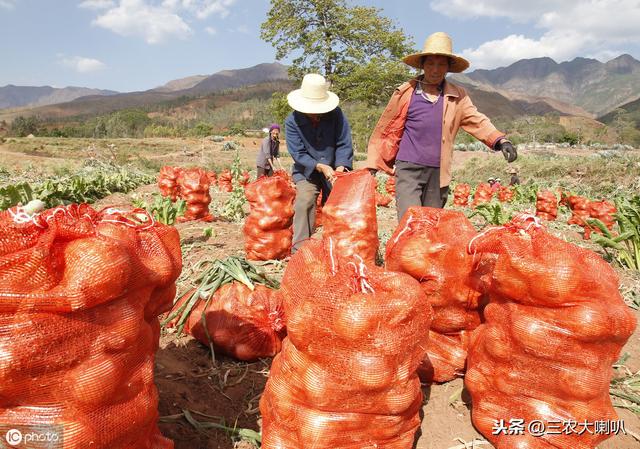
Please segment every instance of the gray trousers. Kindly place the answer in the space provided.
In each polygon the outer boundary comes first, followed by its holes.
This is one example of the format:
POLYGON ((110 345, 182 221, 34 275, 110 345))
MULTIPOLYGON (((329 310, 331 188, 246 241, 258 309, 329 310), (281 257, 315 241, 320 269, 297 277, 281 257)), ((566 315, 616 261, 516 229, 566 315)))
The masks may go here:
POLYGON ((273 169, 270 167, 266 168, 258 166, 257 167, 257 178, 260 178, 261 176, 265 176, 269 177, 273 175, 273 169))
POLYGON ((446 203, 449 189, 448 186, 440 187, 440 167, 428 167, 404 161, 396 161, 396 203, 398 219, 400 221, 409 207, 414 206, 423 206, 437 208, 443 208, 446 203))
POLYGON ((296 196, 294 205, 293 236, 292 254, 294 254, 302 243, 311 237, 315 223, 316 215, 316 206, 317 198, 321 191, 321 184, 307 180, 296 181, 296 196))

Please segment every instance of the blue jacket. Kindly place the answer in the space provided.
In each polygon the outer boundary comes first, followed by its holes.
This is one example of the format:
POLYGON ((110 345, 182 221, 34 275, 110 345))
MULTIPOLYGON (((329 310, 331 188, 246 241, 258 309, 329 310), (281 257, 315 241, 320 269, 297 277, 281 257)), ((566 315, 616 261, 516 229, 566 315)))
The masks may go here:
POLYGON ((322 115, 318 126, 314 128, 310 120, 305 114, 294 111, 285 119, 285 133, 287 149, 294 161, 292 172, 293 181, 297 182, 304 179, 327 184, 321 173, 315 171, 316 164, 320 163, 328 165, 335 169, 338 165, 352 170, 353 152, 350 126, 345 116, 339 107, 322 115))

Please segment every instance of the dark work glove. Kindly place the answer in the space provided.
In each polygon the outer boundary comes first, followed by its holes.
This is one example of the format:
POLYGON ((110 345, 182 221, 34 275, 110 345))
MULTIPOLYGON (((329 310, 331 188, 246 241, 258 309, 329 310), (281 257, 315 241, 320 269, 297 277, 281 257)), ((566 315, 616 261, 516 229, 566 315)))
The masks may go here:
POLYGON ((495 144, 494 151, 501 151, 508 163, 514 162, 517 158, 517 150, 509 140, 504 139, 495 144))

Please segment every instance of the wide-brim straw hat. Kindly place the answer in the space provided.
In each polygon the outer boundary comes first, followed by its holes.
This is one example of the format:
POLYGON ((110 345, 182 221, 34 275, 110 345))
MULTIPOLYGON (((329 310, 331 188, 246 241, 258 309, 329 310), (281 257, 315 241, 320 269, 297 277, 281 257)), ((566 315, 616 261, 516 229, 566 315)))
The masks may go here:
POLYGON ((422 67, 421 61, 423 56, 432 55, 440 55, 449 57, 451 61, 449 72, 457 73, 462 72, 468 68, 470 64, 467 60, 453 53, 451 36, 443 32, 437 32, 430 35, 425 41, 421 52, 412 54, 403 58, 403 62, 413 67, 421 69, 422 67))
POLYGON ((295 110, 303 113, 316 114, 320 114, 332 111, 339 105, 339 97, 334 93, 329 91, 329 84, 322 75, 316 74, 308 74, 303 77, 301 88, 290 92, 287 96, 288 104, 295 110))

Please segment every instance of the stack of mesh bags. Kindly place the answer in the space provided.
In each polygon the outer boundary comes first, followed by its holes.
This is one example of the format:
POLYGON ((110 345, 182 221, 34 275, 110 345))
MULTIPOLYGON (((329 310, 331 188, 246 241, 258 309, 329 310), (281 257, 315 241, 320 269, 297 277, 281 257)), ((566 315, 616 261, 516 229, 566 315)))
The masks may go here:
POLYGON ((432 312, 427 297, 416 280, 403 273, 389 272, 368 261, 370 251, 357 243, 370 240, 369 234, 378 227, 375 221, 375 185, 370 174, 355 173, 338 179, 327 204, 334 202, 327 213, 345 223, 360 219, 373 207, 374 214, 368 230, 356 222, 351 236, 343 226, 328 232, 326 221, 322 240, 310 240, 303 244, 289 262, 281 286, 284 301, 288 336, 283 343, 282 352, 274 358, 260 405, 263 420, 262 447, 266 449, 285 448, 347 449, 375 448, 411 448, 419 425, 422 394, 416 370, 424 358, 432 312), (360 204, 359 211, 349 207, 354 203, 360 204), (339 197, 344 205, 335 204, 339 197), (351 248, 345 242, 356 243, 351 248))
POLYGON ((562 424, 617 420, 617 416, 611 405, 609 386, 613 372, 611 367, 636 326, 636 319, 618 292, 619 280, 614 270, 597 254, 554 237, 543 228, 535 217, 518 216, 507 225, 484 232, 470 243, 469 251, 479 257, 497 258, 488 287, 490 302, 484 310, 485 322, 474 332, 469 351, 465 384, 472 397, 472 417, 475 427, 498 449, 592 449, 611 435, 591 431, 575 432, 548 432, 540 436, 531 434, 528 424, 540 420, 546 430, 562 424), (497 421, 508 422, 516 418, 524 421, 522 434, 509 435, 494 431, 497 421))
POLYGON ((182 170, 180 167, 162 166, 157 179, 159 189, 163 197, 170 198, 174 202, 176 201, 180 193, 178 183, 178 178, 182 170))
POLYGON ((72 205, 48 210, 31 218, 18 208, 0 213, 0 388, 0 423, 23 430, 37 426, 59 430, 65 448, 126 449, 130 448, 169 449, 174 443, 162 437, 157 426, 158 395, 153 379, 154 357, 159 345, 160 327, 157 316, 170 308, 176 291, 175 282, 181 271, 181 253, 178 233, 174 228, 156 223, 143 211, 123 211, 108 209, 98 212, 85 205, 72 205))
POLYGON ((245 195, 250 205, 250 214, 246 217, 243 230, 244 234, 246 255, 248 260, 271 260, 284 258, 290 254, 293 234, 292 229, 294 210, 295 190, 287 175, 277 171, 274 176, 261 178, 245 186, 245 195))
POLYGON ((230 192, 233 190, 232 179, 232 173, 228 168, 219 173, 218 178, 218 186, 222 191, 226 192, 230 192))
POLYGON ((498 200, 501 202, 511 202, 515 196, 515 192, 513 188, 509 186, 500 186, 498 190, 498 200))
POLYGON ((385 261, 385 267, 390 270, 406 273, 419 281, 434 310, 434 316, 431 326, 428 353, 418 373, 424 382, 446 382, 464 374, 467 351, 471 332, 480 324, 482 310, 488 299, 484 289, 483 277, 487 277, 490 267, 489 263, 480 263, 467 253, 467 245, 477 234, 473 226, 463 213, 451 210, 422 207, 410 207, 387 243, 385 261))
POLYGON ((454 198, 453 204, 456 206, 467 206, 471 189, 470 185, 465 183, 460 183, 455 186, 453 194, 454 198))
POLYGON ((536 209, 536 216, 544 220, 548 221, 552 221, 557 218, 558 208, 558 200, 555 194, 551 191, 547 190, 537 192, 536 209))
POLYGON ((483 204, 491 202, 494 192, 491 187, 488 183, 480 183, 476 188, 473 198, 472 206, 474 208, 480 204, 483 204))
POLYGON ((210 179, 206 171, 200 168, 183 169, 178 178, 178 182, 180 189, 180 196, 186 201, 186 208, 183 216, 178 218, 179 221, 189 221, 196 220, 211 221, 213 218, 209 211, 209 206, 211 201, 211 197, 209 192, 210 186, 210 179))

